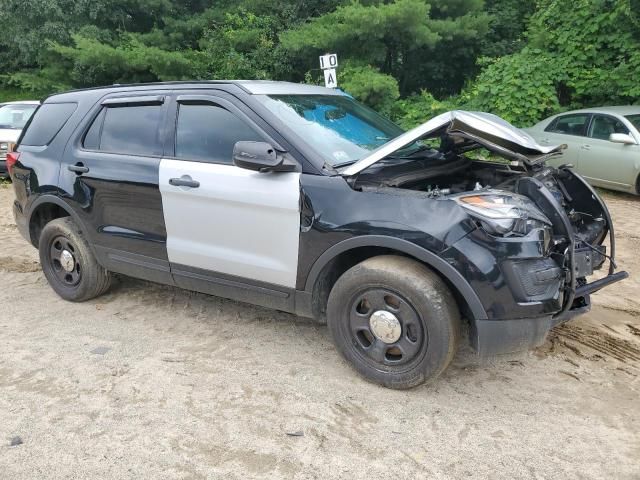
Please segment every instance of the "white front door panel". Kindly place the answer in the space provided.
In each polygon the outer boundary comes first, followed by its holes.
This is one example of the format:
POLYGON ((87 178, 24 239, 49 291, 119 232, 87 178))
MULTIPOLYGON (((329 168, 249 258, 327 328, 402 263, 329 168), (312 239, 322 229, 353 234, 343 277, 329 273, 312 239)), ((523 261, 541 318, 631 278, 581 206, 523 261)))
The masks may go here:
POLYGON ((166 226, 168 258, 172 265, 184 265, 287 287, 294 288, 296 283, 300 224, 299 201, 300 190, 299 173, 292 172, 272 173, 259 173, 234 166, 178 160, 163 159, 160 164, 159 180, 166 226), (169 180, 187 175, 200 184, 198 188, 169 185, 169 180))

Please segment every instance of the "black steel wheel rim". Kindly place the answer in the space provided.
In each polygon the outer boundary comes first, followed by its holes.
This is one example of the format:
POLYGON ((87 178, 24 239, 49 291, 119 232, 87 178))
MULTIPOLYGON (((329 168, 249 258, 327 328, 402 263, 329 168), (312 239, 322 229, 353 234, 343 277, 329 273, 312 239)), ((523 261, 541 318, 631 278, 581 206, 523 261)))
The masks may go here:
POLYGON ((81 281, 82 275, 82 266, 79 261, 76 246, 67 238, 63 236, 59 236, 54 238, 50 244, 49 255, 49 262, 53 273, 58 281, 64 285, 71 287, 75 286, 81 281), (72 256, 73 268, 69 270, 64 266, 70 266, 65 260, 65 256, 68 261, 68 255, 72 256))
POLYGON ((384 370, 409 369, 420 361, 425 352, 425 347, 428 341, 425 325, 419 314, 409 301, 401 295, 386 288, 371 288, 360 292, 354 296, 349 308, 349 320, 348 325, 353 347, 364 360, 375 368, 384 370), (388 337, 384 340, 375 334, 372 329, 371 322, 372 315, 378 312, 389 312, 396 318, 400 326, 400 334, 396 341, 391 341, 388 337))

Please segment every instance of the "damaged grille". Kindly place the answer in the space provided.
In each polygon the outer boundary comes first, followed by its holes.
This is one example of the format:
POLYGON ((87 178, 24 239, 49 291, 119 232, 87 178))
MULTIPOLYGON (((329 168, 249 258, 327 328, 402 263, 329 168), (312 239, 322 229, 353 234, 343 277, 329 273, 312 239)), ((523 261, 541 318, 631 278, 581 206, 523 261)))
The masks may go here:
POLYGON ((514 294, 518 301, 525 302, 530 302, 554 297, 559 290, 564 280, 562 270, 553 259, 548 258, 504 262, 503 271, 514 291, 514 294))

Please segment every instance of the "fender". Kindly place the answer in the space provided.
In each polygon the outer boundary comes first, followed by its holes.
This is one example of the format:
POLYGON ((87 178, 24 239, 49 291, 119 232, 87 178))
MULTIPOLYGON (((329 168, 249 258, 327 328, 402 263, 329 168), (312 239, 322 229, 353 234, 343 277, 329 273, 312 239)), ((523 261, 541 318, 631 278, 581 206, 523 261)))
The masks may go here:
POLYGON ((433 253, 406 240, 397 238, 378 235, 365 235, 344 240, 327 249, 315 262, 309 272, 305 285, 305 291, 309 293, 313 291, 313 287, 323 268, 338 255, 346 251, 360 247, 382 247, 392 249, 418 259, 433 269, 449 281, 467 303, 474 321, 487 319, 487 314, 478 296, 461 273, 444 260, 433 253))
MULTIPOLYGON (((68 213, 74 221, 78 225, 85 231, 88 231, 84 223, 71 206, 58 196, 51 194, 43 194, 38 197, 28 208, 25 214, 27 221, 27 227, 29 227, 31 223, 33 213, 40 206, 47 203, 56 205, 60 207, 68 213)), ((93 245, 89 244, 90 247, 94 253, 93 245)), ((29 238, 32 244, 34 239, 29 238)), ((30 228, 28 231, 30 237, 30 228)))

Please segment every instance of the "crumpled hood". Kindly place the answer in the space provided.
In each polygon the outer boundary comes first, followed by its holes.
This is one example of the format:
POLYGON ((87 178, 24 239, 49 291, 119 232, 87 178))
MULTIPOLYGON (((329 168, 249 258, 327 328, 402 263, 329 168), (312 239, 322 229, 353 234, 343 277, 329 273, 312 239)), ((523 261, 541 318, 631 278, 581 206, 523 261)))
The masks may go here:
POLYGON ((382 159, 420 139, 442 137, 444 141, 445 148, 461 152, 483 147, 499 155, 509 159, 521 161, 528 165, 542 162, 551 156, 558 155, 565 146, 543 146, 538 144, 528 133, 515 127, 500 117, 489 113, 454 110, 439 115, 379 147, 364 158, 342 171, 342 175, 349 176, 357 174, 382 159))
POLYGON ((17 142, 17 140, 21 132, 21 130, 17 129, 0 129, 0 142, 17 142))

